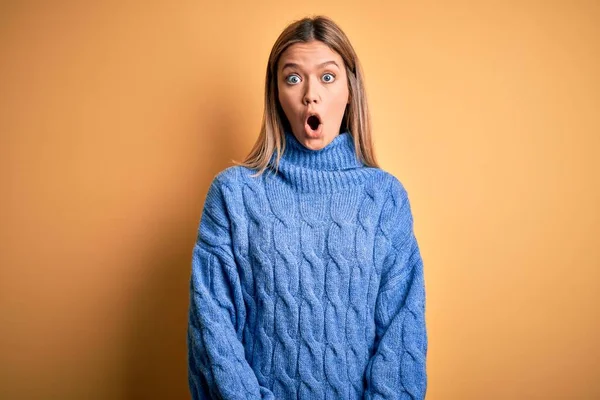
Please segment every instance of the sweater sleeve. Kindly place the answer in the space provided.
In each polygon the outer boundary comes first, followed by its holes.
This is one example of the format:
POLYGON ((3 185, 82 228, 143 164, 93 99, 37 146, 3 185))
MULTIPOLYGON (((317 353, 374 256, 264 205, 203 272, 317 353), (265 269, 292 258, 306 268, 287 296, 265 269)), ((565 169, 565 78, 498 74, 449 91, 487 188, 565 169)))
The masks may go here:
POLYGON ((375 307, 376 341, 375 352, 369 361, 365 372, 366 384, 365 399, 425 399, 427 385, 426 358, 428 343, 425 318, 425 291, 423 263, 413 228, 413 219, 409 200, 406 191, 397 179, 392 187, 391 197, 384 207, 382 228, 384 236, 390 241, 390 248, 385 262, 379 291, 375 307))
POLYGON ((246 317, 246 312, 238 273, 232 251, 229 219, 222 185, 217 176, 210 186, 205 203, 192 256, 192 267, 190 283, 189 312, 187 336, 188 358, 188 379, 192 400, 227 399, 274 399, 273 395, 267 388, 260 386, 256 376, 245 358, 245 351, 241 341, 246 317))

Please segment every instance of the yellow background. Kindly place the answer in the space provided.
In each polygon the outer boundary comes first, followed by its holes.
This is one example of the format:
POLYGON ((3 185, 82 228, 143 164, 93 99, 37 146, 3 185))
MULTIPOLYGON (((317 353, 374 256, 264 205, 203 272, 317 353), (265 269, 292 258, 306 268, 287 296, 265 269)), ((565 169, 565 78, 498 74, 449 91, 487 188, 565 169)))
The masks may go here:
POLYGON ((600 5, 598 1, 370 1, 353 3, 348 1, 174 2, 3 2, 0 6, 0 266, 0 399, 188 399, 185 340, 191 253, 206 191, 214 174, 247 154, 257 135, 262 114, 264 76, 268 53, 279 32, 291 21, 309 14, 327 14, 344 28, 363 63, 380 163, 405 184, 413 205, 416 232, 426 267, 429 399, 591 399, 600 397, 600 5))

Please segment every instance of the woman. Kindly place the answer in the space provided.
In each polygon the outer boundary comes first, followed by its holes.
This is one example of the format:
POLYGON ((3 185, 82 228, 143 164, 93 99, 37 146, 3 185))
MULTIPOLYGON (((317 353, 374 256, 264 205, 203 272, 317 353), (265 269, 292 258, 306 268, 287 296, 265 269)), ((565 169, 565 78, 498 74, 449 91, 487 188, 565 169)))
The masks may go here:
POLYGON ((259 138, 244 163, 219 172, 209 188, 193 252, 188 333, 189 381, 193 399, 424 399, 427 384, 426 365, 427 342, 423 264, 413 229, 413 220, 407 192, 396 178, 376 166, 362 75, 358 59, 347 37, 333 21, 324 17, 304 18, 287 27, 274 44, 267 66, 264 115, 259 138))

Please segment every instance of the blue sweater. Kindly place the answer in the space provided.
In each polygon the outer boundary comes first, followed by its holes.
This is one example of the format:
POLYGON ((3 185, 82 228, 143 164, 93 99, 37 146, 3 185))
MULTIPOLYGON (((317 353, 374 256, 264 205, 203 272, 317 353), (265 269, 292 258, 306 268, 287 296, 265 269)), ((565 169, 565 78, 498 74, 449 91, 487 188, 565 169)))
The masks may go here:
POLYGON ((322 150, 308 150, 292 134, 286 133, 286 149, 280 161, 278 173, 266 172, 258 177, 251 176, 255 171, 239 166, 227 168, 215 177, 208 191, 192 256, 188 336, 188 377, 193 399, 424 399, 427 385, 426 363, 427 343, 423 263, 413 229, 413 220, 407 192, 396 178, 381 169, 367 167, 357 160, 351 134, 343 132, 322 150))

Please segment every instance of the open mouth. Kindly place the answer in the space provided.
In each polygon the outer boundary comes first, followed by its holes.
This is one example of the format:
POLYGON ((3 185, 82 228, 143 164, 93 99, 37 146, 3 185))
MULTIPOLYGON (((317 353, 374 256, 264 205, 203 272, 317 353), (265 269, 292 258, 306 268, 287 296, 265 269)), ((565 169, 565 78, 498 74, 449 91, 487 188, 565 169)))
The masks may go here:
POLYGON ((321 122, 318 116, 314 115, 312 115, 308 118, 307 123, 312 130, 315 131, 316 131, 321 123, 321 122))

